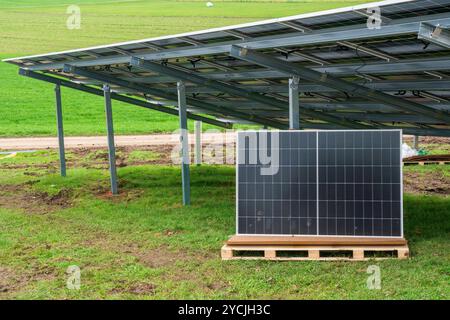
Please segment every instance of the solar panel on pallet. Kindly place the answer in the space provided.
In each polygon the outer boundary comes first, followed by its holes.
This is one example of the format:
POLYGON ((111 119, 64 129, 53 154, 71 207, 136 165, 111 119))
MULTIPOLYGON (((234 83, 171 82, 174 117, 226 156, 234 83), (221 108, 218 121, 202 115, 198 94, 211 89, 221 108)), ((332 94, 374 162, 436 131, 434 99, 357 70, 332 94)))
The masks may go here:
POLYGON ((351 236, 375 236, 398 237, 402 236, 402 205, 401 156, 400 152, 401 130, 348 131, 255 131, 238 133, 237 190, 237 234, 282 235, 328 235, 351 236))

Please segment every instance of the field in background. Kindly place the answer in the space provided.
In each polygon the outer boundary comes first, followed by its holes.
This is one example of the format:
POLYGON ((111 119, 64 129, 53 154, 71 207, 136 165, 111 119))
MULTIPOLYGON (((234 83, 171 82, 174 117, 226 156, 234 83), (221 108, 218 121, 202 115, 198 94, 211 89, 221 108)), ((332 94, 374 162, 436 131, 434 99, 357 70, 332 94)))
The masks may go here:
MULTIPOLYGON (((172 34, 235 24, 353 5, 366 2, 368 0, 344 1, 310 0, 302 1, 213 1, 216 5, 212 8, 206 8, 206 1, 167 1, 156 0, 146 1, 82 0, 75 1, 81 7, 81 30, 67 30, 66 25, 67 16, 66 11, 68 5, 75 2, 71 0, 28 0, 24 1, 0 1, 0 59, 11 57, 50 52, 172 34)), ((0 136, 45 136, 56 134, 53 90, 52 85, 18 76, 16 67, 0 62, 0 91, 2 95, 0 102, 0 136)), ((63 103, 66 135, 96 135, 105 133, 103 102, 101 98, 63 88, 63 103)), ((170 132, 178 128, 177 118, 159 113, 120 103, 114 102, 115 129, 117 134, 149 133, 154 132, 170 132)))

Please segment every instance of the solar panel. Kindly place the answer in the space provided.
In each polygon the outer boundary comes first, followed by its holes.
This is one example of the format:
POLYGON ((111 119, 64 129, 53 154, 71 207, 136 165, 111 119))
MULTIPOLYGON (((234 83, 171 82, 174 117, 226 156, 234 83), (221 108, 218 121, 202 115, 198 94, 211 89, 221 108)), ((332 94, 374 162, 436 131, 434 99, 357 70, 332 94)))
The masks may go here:
POLYGON ((237 156, 237 233, 241 235, 319 235, 352 236, 375 236, 398 237, 402 236, 402 177, 401 154, 401 130, 361 130, 345 131, 246 131, 238 133, 237 156))

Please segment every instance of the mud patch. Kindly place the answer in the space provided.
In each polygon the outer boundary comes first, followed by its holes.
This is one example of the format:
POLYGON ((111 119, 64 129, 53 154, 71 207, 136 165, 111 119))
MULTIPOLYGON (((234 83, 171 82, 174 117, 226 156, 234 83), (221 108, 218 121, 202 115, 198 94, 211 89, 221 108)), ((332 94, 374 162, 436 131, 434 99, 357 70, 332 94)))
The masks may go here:
POLYGON ((419 194, 436 195, 450 195, 450 177, 445 177, 442 173, 434 171, 424 173, 418 172, 403 172, 404 183, 403 184, 405 193, 419 194))
MULTIPOLYGON (((450 138, 448 137, 443 137, 427 136, 421 137, 423 136, 419 137, 419 146, 422 144, 435 144, 450 145, 450 138)), ((404 136, 403 139, 404 142, 410 144, 413 142, 413 136, 404 136)))
POLYGON ((127 294, 144 295, 155 295, 156 285, 149 283, 136 283, 138 284, 133 284, 127 287, 114 288, 111 292, 113 294, 124 294, 129 293, 127 294))
MULTIPOLYGON (((173 164, 170 156, 173 148, 173 145, 154 145, 156 146, 124 147, 116 147, 116 167, 124 167, 132 165, 157 164, 168 165, 173 164), (129 155, 135 151, 150 151, 156 155, 154 159, 142 160, 134 159, 129 155)), ((105 168, 108 167, 108 152, 103 148, 78 148, 71 150, 71 156, 67 164, 74 167, 80 166, 85 167, 105 168)))
POLYGON ((62 189, 57 193, 53 195, 44 192, 32 191, 29 183, 18 185, 2 185, 2 188, 0 192, 0 207, 9 209, 18 210, 33 214, 44 214, 71 207, 72 205, 72 198, 70 190, 66 189, 62 189))
POLYGON ((179 261, 185 261, 193 258, 184 252, 178 251, 173 251, 164 246, 155 249, 151 249, 133 253, 141 264, 151 268, 158 268, 173 265, 179 261))
POLYGON ((11 268, 9 267, 0 266, 0 298, 5 297, 9 294, 12 294, 21 290, 34 282, 38 281, 47 280, 51 280, 56 279, 57 275, 56 271, 52 268, 45 266, 37 268, 33 268, 31 271, 23 272, 19 274, 11 268))
POLYGON ((0 297, 10 292, 16 291, 19 288, 23 286, 25 281, 24 279, 20 279, 11 268, 4 267, 0 266, 0 297))
POLYGON ((110 201, 118 203, 123 203, 123 202, 127 203, 140 198, 144 194, 145 190, 141 189, 127 189, 123 187, 123 182, 121 181, 118 186, 119 193, 117 195, 113 195, 111 191, 110 186, 96 186, 91 189, 91 193, 96 197, 101 200, 110 201))

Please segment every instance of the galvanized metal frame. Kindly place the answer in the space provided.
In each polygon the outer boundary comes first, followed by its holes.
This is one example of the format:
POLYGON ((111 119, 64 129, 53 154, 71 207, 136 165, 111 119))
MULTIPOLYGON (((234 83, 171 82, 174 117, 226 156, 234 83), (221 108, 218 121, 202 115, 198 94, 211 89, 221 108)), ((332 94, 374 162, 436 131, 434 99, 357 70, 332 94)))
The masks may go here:
MULTIPOLYGON (((144 86, 134 83, 125 81, 96 72, 90 71, 70 65, 64 65, 64 71, 87 77, 125 88, 133 89, 144 94, 148 94, 163 98, 175 104, 177 100, 177 96, 154 88, 144 86)), ((283 123, 251 115, 228 108, 221 108, 194 98, 187 98, 187 104, 205 110, 224 115, 230 115, 245 120, 249 118, 254 121, 259 123, 263 123, 275 128, 279 128, 281 129, 285 127, 283 123)))
MULTIPOLYGON (((313 31, 306 34, 299 32, 296 34, 284 37, 277 36, 268 36, 249 40, 231 41, 223 43, 208 45, 193 45, 181 48, 160 50, 153 53, 134 55, 137 57, 148 60, 158 60, 179 58, 189 56, 211 55, 229 52, 232 45, 237 45, 253 49, 262 49, 282 47, 321 44, 329 42, 358 40, 379 37, 397 36, 419 32, 420 24, 425 21, 423 17, 415 17, 409 18, 399 19, 379 29, 374 29, 369 32, 366 24, 348 27, 341 27, 324 30, 313 31)), ((129 55, 120 55, 112 57, 98 58, 90 60, 80 60, 71 62, 73 66, 84 67, 125 63, 129 62, 129 55)), ((450 25, 450 18, 447 14, 438 14, 427 16, 426 22, 433 25, 450 25)), ((62 69, 65 63, 47 63, 28 67, 29 70, 38 71, 56 69, 62 69)), ((16 60, 29 59, 32 57, 16 58, 16 60)), ((8 59, 5 61, 12 61, 8 59)))
POLYGON ((117 174, 116 165, 115 146, 114 137, 113 116, 112 112, 111 95, 110 87, 107 83, 103 86, 105 105, 105 110, 107 130, 108 154, 110 175, 111 187, 111 193, 116 196, 118 193, 117 174))
POLYGON ((189 169, 190 161, 188 134, 187 120, 186 113, 187 103, 185 91, 185 85, 183 81, 179 81, 177 84, 178 98, 178 106, 179 116, 180 132, 181 154, 182 185, 183 205, 190 205, 190 167, 189 169))
POLYGON ((300 129, 300 115, 299 94, 299 90, 298 88, 300 79, 297 75, 289 79, 289 130, 296 130, 300 129))
POLYGON ((57 127, 57 131, 59 151, 60 171, 60 175, 65 178, 66 175, 66 166, 65 151, 64 138, 63 121, 62 108, 61 89, 59 84, 55 84, 55 97, 56 111, 57 127))
POLYGON ((444 112, 426 107, 426 106, 389 95, 379 91, 374 90, 325 74, 281 60, 272 57, 249 49, 236 46, 232 46, 230 53, 231 56, 241 59, 285 73, 288 76, 298 76, 306 79, 332 88, 350 93, 353 95, 362 97, 372 101, 384 103, 397 108, 400 110, 424 115, 450 125, 450 115, 444 112))
POLYGON ((288 83, 293 76, 302 76, 302 81, 298 88, 300 110, 299 125, 303 128, 329 127, 334 128, 372 128, 403 127, 410 132, 424 130, 431 134, 446 135, 449 128, 450 85, 450 54, 441 43, 424 44, 424 53, 404 60, 402 54, 418 51, 417 45, 430 27, 434 37, 444 35, 450 22, 450 0, 421 1, 420 5, 431 10, 420 11, 419 0, 393 0, 376 3, 384 11, 382 28, 368 30, 362 12, 376 4, 370 4, 229 27, 83 49, 10 59, 5 60, 20 66, 22 73, 40 70, 48 74, 28 73, 35 78, 48 80, 49 74, 54 75, 50 81, 60 83, 59 78, 69 79, 70 87, 96 94, 98 89, 87 85, 102 86, 105 82, 111 85, 111 98, 175 115, 179 112, 173 107, 177 102, 176 81, 186 81, 187 117, 225 127, 237 122, 249 122, 285 130, 296 116, 289 117, 289 108, 295 110, 288 83), (301 70, 295 74, 275 68, 258 68, 256 64, 243 59, 227 60, 227 54, 234 46, 239 46, 301 70), (314 48, 325 48, 331 45, 346 47, 350 52, 337 61, 315 53, 314 48), (318 72, 311 83, 301 75, 305 70, 318 72), (151 72, 139 71, 137 61, 143 61, 151 72), (354 61, 362 53, 368 60, 363 63, 354 61), (394 46, 383 47, 383 43, 393 40, 394 46), (192 112, 206 114, 216 118, 203 117, 192 112), (404 73, 408 74, 401 80, 395 77, 404 73), (404 48, 403 38, 411 48, 404 48), (160 76, 153 73, 157 68, 161 71, 160 76), (124 94, 134 95, 139 98, 131 98, 124 94), (352 96, 360 96, 359 101, 352 96))
MULTIPOLYGON (((130 64, 133 66, 167 75, 176 79, 180 79, 205 86, 210 88, 214 88, 222 92, 241 97, 250 100, 257 101, 265 105, 277 107, 282 110, 288 109, 288 106, 283 102, 273 98, 262 96, 260 94, 251 92, 225 83, 221 83, 213 80, 208 80, 196 74, 187 73, 176 69, 166 67, 162 65, 136 58, 132 58, 130 64)), ((344 128, 364 128, 368 126, 344 120, 346 119, 335 118, 326 114, 308 110, 301 110, 304 114, 314 118, 332 123, 344 128)))
POLYGON ((446 48, 450 48, 450 29, 449 24, 443 26, 439 24, 438 25, 434 25, 426 22, 422 22, 419 29, 418 38, 437 44, 446 48))
MULTIPOLYGON (((103 97, 103 91, 95 88, 65 80, 51 76, 23 69, 19 69, 19 74, 34 79, 62 86, 103 97)), ((118 94, 111 92, 111 99, 119 101, 148 109, 157 111, 176 116, 178 116, 178 112, 177 110, 160 105, 118 94)), ((224 128, 231 128, 232 124, 201 116, 187 112, 188 119, 201 121, 212 125, 224 128)))
POLYGON ((202 122, 200 121, 195 121, 194 124, 195 147, 195 164, 199 167, 202 163, 203 158, 202 155, 202 122))
MULTIPOLYGON (((337 64, 325 66, 311 66, 311 69, 323 73, 331 74, 338 77, 353 76, 358 72, 363 74, 376 75, 387 73, 395 75, 416 72, 450 70, 450 53, 449 56, 432 58, 433 59, 408 59, 392 62, 368 62, 363 64, 359 63, 353 64, 337 64)), ((286 74, 277 70, 267 69, 260 70, 224 72, 222 71, 202 74, 202 76, 208 79, 223 81, 236 81, 262 79, 273 79, 286 78, 286 74)), ((121 78, 126 81, 132 81, 137 83, 154 84, 160 84, 173 82, 173 78, 165 76, 151 76, 147 77, 133 78, 125 77, 121 78)), ((393 86, 393 90, 398 89, 393 86)))

